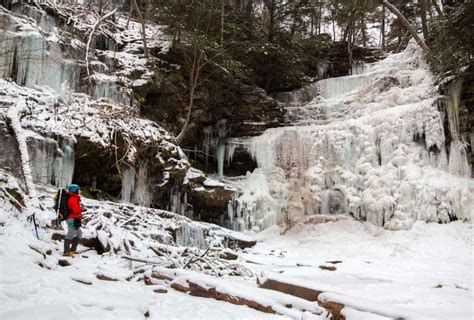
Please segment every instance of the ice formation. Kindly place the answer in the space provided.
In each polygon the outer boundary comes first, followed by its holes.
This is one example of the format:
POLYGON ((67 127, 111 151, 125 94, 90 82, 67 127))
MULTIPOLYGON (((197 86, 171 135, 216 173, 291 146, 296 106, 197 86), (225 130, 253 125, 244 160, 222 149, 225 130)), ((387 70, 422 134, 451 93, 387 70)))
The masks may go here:
MULTIPOLYGON (((188 166, 186 157, 174 143, 174 138, 154 122, 140 119, 132 102, 131 87, 143 85, 150 81, 152 73, 141 51, 143 47, 141 24, 120 12, 115 15, 113 24, 103 23, 97 26, 94 42, 87 53, 83 35, 89 35, 98 18, 85 3, 78 3, 73 9, 67 4, 45 1, 10 6, 0 6, 0 18, 2 22, 0 36, 0 103, 8 107, 26 103, 27 112, 19 119, 27 137, 32 179, 37 183, 64 187, 72 182, 75 160, 74 150, 77 138, 83 138, 105 149, 114 147, 118 136, 124 139, 129 145, 125 159, 131 167, 123 173, 123 187, 121 200, 147 206, 151 203, 151 193, 146 168, 135 164, 137 153, 136 143, 149 144, 170 152, 179 160, 178 166, 188 166), (84 59, 89 61, 91 78, 84 78, 85 69, 84 59)), ((162 31, 162 26, 147 23, 148 48, 163 52, 167 51, 170 45, 169 39, 162 31)))
POLYGON ((123 172, 122 176, 122 180, 121 201, 127 203, 131 203, 143 206, 150 206, 152 199, 152 195, 150 183, 149 179, 147 177, 147 170, 145 166, 140 166, 137 171, 133 168, 128 168, 123 172))
POLYGON ((471 169, 466 157, 465 146, 454 132, 450 146, 446 149, 442 115, 437 108, 437 102, 440 98, 435 88, 433 79, 417 45, 411 42, 404 52, 388 56, 385 60, 353 70, 353 75, 344 77, 323 80, 286 97, 288 113, 292 126, 269 129, 262 135, 249 140, 248 148, 260 167, 239 182, 242 192, 238 200, 238 210, 233 210, 229 219, 236 229, 263 228, 280 223, 292 223, 303 215, 343 213, 388 229, 410 229, 414 221, 447 222, 456 219, 471 220, 474 213, 474 181, 470 179, 471 169))

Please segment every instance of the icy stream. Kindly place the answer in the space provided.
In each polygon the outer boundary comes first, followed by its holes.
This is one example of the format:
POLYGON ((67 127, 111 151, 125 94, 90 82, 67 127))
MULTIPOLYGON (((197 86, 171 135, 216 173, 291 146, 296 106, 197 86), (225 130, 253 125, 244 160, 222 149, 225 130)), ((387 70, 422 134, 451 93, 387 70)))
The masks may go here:
MULTIPOLYGON (((354 75, 323 80, 296 92, 280 95, 280 99, 287 103, 288 119, 292 126, 269 129, 262 135, 247 141, 249 151, 260 167, 239 182, 242 192, 229 216, 233 229, 263 229, 275 224, 291 224, 304 215, 343 213, 388 229, 410 229, 416 220, 445 223, 457 219, 472 220, 474 208, 474 184, 463 143, 453 134, 454 139, 446 149, 442 115, 437 108, 438 94, 434 85, 434 80, 416 45, 411 43, 404 52, 388 56, 385 60, 363 67, 358 67, 354 75)), ((455 130, 455 124, 451 123, 450 130, 455 130)))

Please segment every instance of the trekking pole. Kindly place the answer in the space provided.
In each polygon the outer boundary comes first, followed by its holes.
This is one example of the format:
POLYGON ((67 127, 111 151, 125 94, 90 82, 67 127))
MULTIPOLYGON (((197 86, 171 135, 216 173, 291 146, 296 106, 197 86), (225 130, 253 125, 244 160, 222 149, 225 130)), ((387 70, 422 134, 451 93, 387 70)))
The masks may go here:
POLYGON ((39 236, 38 232, 37 225, 35 217, 35 213, 27 217, 27 221, 30 222, 32 222, 34 225, 36 236, 39 241, 39 236))
MULTIPOLYGON (((60 207, 61 206, 57 205, 56 214, 56 229, 59 229, 60 223, 59 213, 60 211, 60 207)), ((56 200, 56 204, 61 201, 62 195, 62 193, 63 189, 61 188, 60 190, 58 199, 56 200)))

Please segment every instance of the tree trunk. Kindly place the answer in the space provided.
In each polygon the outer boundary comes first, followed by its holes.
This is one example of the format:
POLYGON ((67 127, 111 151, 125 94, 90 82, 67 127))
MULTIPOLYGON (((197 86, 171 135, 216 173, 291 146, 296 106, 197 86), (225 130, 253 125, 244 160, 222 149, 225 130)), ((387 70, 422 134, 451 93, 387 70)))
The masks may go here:
POLYGON ((382 12, 381 29, 381 48, 384 52, 385 50, 385 7, 382 3, 382 12))
POLYGON ((270 1, 269 12, 270 17, 269 22, 269 31, 268 38, 269 42, 273 42, 274 32, 273 34, 274 29, 275 9, 275 0, 272 0, 270 1))
POLYGON ((188 110, 185 122, 181 131, 176 138, 176 141, 178 145, 182 142, 188 130, 191 118, 193 106, 194 106, 194 98, 195 92, 198 82, 201 66, 201 51, 197 47, 196 42, 194 46, 193 59, 193 63, 191 72, 189 76, 189 83, 188 85, 190 90, 188 104, 188 110))
POLYGON ((353 23, 349 22, 347 33, 347 44, 348 58, 348 62, 350 69, 352 66, 353 61, 352 48, 352 41, 353 31, 352 24, 353 23))
POLYGON ((419 46, 420 46, 427 56, 432 63, 437 64, 438 62, 428 46, 426 44, 418 35, 416 31, 409 22, 399 10, 394 6, 386 0, 379 0, 398 18, 404 27, 408 30, 419 46))
POLYGON ((422 30, 424 38, 424 41, 428 43, 428 28, 427 24, 426 5, 426 0, 419 0, 420 6, 420 12, 422 24, 422 30))
POLYGON ((437 1, 438 0, 432 0, 432 3, 438 15, 438 16, 442 17, 444 16, 442 11, 437 1))
POLYGON ((361 31, 362 35, 362 39, 363 47, 366 48, 367 46, 368 39, 367 32, 367 25, 366 27, 365 19, 363 19, 362 22, 361 31))
POLYGON ((333 41, 336 42, 336 37, 335 26, 335 22, 333 18, 332 22, 333 34, 333 41))
POLYGON ((133 0, 133 3, 138 16, 141 24, 142 30, 142 39, 144 47, 144 54, 145 58, 148 58, 149 54, 147 45, 146 34, 146 30, 145 21, 143 16, 139 8, 136 0, 133 0))
POLYGON ((249 0, 247 1, 246 10, 246 14, 247 18, 251 18, 253 13, 253 0, 249 0))
POLYGON ((224 24, 225 4, 225 0, 221 0, 221 20, 220 37, 220 46, 222 47, 224 44, 224 24))
POLYGON ((320 35, 321 33, 322 17, 322 0, 319 7, 318 20, 318 29, 317 34, 320 35))

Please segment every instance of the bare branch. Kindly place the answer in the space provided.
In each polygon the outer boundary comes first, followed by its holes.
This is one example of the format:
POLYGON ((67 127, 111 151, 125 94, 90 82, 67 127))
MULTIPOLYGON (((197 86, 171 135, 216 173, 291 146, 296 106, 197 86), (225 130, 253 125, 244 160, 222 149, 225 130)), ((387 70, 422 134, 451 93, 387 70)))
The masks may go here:
POLYGON ((100 24, 101 23, 108 18, 114 14, 117 10, 117 8, 107 14, 99 18, 95 24, 94 24, 89 36, 86 46, 86 51, 85 56, 86 66, 89 83, 91 83, 91 75, 89 65, 89 55, 90 45, 92 41, 94 33, 100 24))

